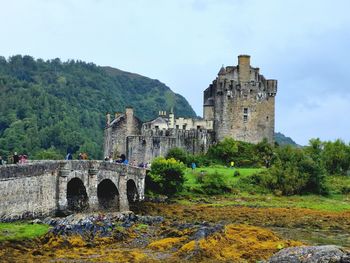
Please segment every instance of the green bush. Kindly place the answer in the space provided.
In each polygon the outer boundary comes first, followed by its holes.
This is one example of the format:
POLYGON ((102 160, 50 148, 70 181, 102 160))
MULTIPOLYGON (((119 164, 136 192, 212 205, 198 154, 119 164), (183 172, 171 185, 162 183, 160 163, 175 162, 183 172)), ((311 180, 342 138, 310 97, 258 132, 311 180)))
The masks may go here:
POLYGON ((187 164, 188 160, 187 161, 188 157, 187 151, 186 153, 183 149, 176 147, 169 150, 166 156, 166 159, 170 159, 173 158, 178 161, 183 162, 181 163, 187 164))
POLYGON ((274 149, 272 145, 268 143, 266 139, 256 145, 248 142, 236 141, 231 138, 225 138, 224 140, 210 147, 207 154, 208 159, 221 164, 225 165, 229 165, 231 161, 234 161, 236 167, 270 167, 274 159, 274 149))
POLYGON ((240 172, 236 170, 234 173, 234 177, 236 177, 240 176, 240 172))
POLYGON ((212 173, 210 173, 204 174, 197 178, 200 178, 198 182, 200 183, 204 194, 212 195, 219 194, 223 194, 231 191, 231 187, 228 186, 226 182, 225 177, 224 175, 216 172, 212 173))
POLYGON ((147 182, 148 186, 154 191, 160 194, 163 194, 168 196, 172 196, 179 192, 183 189, 185 164, 174 159, 175 158, 166 159, 162 157, 157 157, 159 158, 154 159, 151 165, 151 169, 147 182))
POLYGON ((254 176, 251 178, 258 184, 272 191, 280 191, 284 195, 290 195, 308 193, 326 194, 328 192, 325 183, 325 170, 301 149, 298 149, 288 146, 279 149, 277 152, 277 160, 270 169, 254 176))

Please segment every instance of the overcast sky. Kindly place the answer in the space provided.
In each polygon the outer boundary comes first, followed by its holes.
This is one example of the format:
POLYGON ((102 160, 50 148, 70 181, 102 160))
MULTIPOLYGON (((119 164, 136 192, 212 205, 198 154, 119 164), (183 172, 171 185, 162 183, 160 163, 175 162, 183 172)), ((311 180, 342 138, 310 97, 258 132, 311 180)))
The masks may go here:
POLYGON ((198 115, 202 115, 202 92, 216 76, 221 65, 236 65, 238 54, 250 54, 252 67, 260 67, 260 72, 267 78, 278 79, 278 93, 276 99, 276 130, 290 136, 299 144, 306 144, 310 138, 318 137, 324 140, 333 140, 339 138, 350 142, 350 81, 346 78, 350 77, 350 1, 344 0, 158 0, 0 0, 0 55, 7 57, 15 54, 30 55, 36 58, 50 59, 58 57, 63 60, 78 59, 141 74, 159 80, 167 85, 174 91, 183 95, 190 103, 198 115))

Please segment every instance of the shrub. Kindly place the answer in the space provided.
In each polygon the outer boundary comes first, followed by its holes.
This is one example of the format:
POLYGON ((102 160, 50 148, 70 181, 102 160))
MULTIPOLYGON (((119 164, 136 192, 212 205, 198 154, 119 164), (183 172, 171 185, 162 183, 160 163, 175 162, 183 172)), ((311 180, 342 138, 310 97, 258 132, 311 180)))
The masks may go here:
POLYGON ((184 180, 184 173, 185 167, 183 163, 175 160, 174 158, 166 159, 162 157, 157 157, 159 158, 154 159, 151 166, 151 170, 149 174, 148 183, 152 190, 160 194, 164 194, 168 196, 172 196, 178 192, 182 191, 184 180))
POLYGON ((183 162, 185 164, 187 164, 187 154, 183 149, 176 147, 169 150, 166 156, 166 159, 170 159, 173 158, 178 161, 183 162))
POLYGON ((230 192, 231 188, 226 183, 225 176, 222 174, 215 172, 213 173, 208 173, 201 176, 201 186, 203 190, 204 194, 212 195, 225 193, 230 192))
POLYGON ((240 172, 236 170, 234 173, 234 177, 236 177, 240 176, 240 172))
POLYGON ((255 176, 256 183, 266 188, 274 191, 278 190, 282 192, 283 195, 290 195, 306 193, 326 194, 328 192, 325 183, 325 172, 323 168, 307 155, 305 153, 302 149, 296 149, 288 146, 279 149, 277 153, 277 160, 273 166, 268 170, 255 176))

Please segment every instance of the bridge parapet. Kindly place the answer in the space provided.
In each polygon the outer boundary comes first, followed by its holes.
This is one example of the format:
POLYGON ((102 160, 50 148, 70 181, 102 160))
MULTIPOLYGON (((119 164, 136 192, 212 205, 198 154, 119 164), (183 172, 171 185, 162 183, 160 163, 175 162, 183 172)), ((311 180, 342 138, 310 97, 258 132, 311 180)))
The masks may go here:
POLYGON ((12 178, 32 176, 39 176, 47 172, 53 172, 59 169, 61 164, 65 161, 43 161, 41 162, 36 162, 25 164, 17 165, 19 164, 1 165, 0 168, 0 180, 6 180, 12 178))

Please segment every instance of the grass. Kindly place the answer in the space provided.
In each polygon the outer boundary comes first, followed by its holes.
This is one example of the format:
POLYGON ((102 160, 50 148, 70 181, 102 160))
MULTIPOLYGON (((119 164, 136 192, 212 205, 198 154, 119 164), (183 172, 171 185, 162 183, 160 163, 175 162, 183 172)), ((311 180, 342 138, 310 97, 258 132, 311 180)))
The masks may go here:
POLYGON ((0 241, 13 240, 19 240, 35 238, 47 233, 49 226, 44 224, 37 224, 21 223, 17 222, 15 223, 0 223, 0 241))
POLYGON ((248 186, 238 184, 239 179, 264 170, 263 168, 236 168, 232 169, 224 166, 213 166, 211 167, 197 168, 193 170, 189 168, 185 170, 185 176, 186 180, 184 186, 184 190, 181 195, 186 198, 179 198, 178 202, 185 205, 193 202, 203 202, 210 206, 237 206, 260 207, 304 208, 325 211, 350 211, 350 194, 343 194, 344 187, 350 188, 350 176, 327 176, 326 184, 330 190, 330 195, 326 196, 314 195, 315 194, 305 195, 283 196, 276 196, 269 192, 264 193, 257 191, 259 187, 252 185, 248 186), (211 196, 195 193, 192 191, 201 187, 197 180, 198 176, 202 173, 207 174, 214 174, 215 172, 223 175, 226 183, 234 189, 233 192, 221 195, 211 196), (239 172, 240 176, 234 176, 235 171, 239 172))
POLYGON ((187 168, 185 172, 185 178, 186 180, 184 186, 186 188, 198 187, 200 185, 197 181, 197 177, 202 173, 207 174, 211 174, 218 173, 224 175, 225 181, 226 181, 228 185, 232 185, 236 183, 237 183, 238 179, 244 177, 246 177, 253 174, 261 171, 265 169, 261 168, 233 168, 235 169, 228 168, 224 166, 212 166, 210 167, 197 168, 194 170, 190 169, 192 168, 187 168), (240 175, 235 177, 234 175, 235 171, 238 171, 240 175))

